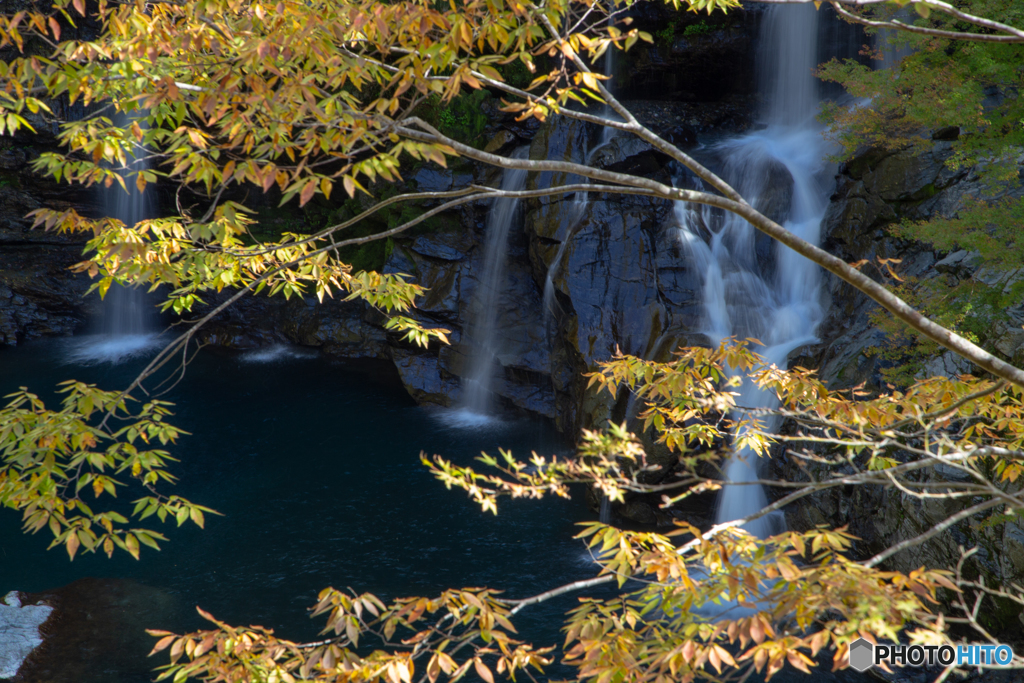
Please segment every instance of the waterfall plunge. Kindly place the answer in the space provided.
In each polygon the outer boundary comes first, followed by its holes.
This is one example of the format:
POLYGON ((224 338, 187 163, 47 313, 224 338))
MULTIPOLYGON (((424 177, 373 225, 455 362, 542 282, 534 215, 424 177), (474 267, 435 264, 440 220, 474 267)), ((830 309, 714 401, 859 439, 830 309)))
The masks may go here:
MULTIPOLYGON (((812 72, 816 64, 818 12, 811 5, 770 7, 761 30, 759 53, 759 81, 766 100, 766 129, 720 144, 727 179, 759 210, 778 214, 787 229, 811 243, 818 243, 820 223, 827 205, 828 150, 814 119, 818 101, 817 85, 812 72)), ((734 215, 679 202, 675 209, 684 254, 695 272, 702 273, 703 332, 715 343, 729 337, 758 339, 766 345, 758 350, 767 362, 785 368, 789 354, 799 347, 816 341, 815 331, 824 314, 820 272, 817 266, 784 246, 772 242, 767 248, 754 227, 734 215)), ((727 480, 739 483, 722 488, 715 523, 743 518, 761 510, 768 503, 762 486, 751 483, 758 479, 758 462, 755 454, 744 449, 733 451, 724 471, 727 480)), ((746 408, 774 408, 779 404, 776 396, 743 379, 736 405, 746 408)), ((763 538, 777 530, 782 521, 778 513, 751 522, 743 528, 763 538)), ((777 418, 761 418, 760 427, 768 432, 780 426, 777 418)))
MULTIPOLYGON (((148 319, 150 311, 145 301, 144 292, 137 288, 128 288, 117 286, 110 289, 104 302, 103 323, 103 334, 115 338, 136 337, 145 336, 149 330, 148 319)), ((105 191, 105 208, 106 214, 119 220, 129 227, 155 216, 155 207, 152 200, 153 192, 145 193, 139 192, 132 182, 127 182, 128 193, 115 186, 105 191)))
MULTIPOLYGON (((106 294, 101 309, 100 334, 91 335, 75 345, 71 355, 74 361, 83 363, 94 362, 110 362, 117 363, 145 352, 154 346, 157 340, 152 328, 153 311, 143 290, 113 285, 106 294)), ((138 191, 133 181, 129 178, 126 182, 127 192, 116 186, 102 190, 105 214, 119 220, 129 227, 156 216, 153 186, 148 193, 138 191)), ((138 170, 146 170, 150 166, 143 155, 135 160, 134 165, 138 170)), ((115 120, 116 125, 126 126, 130 124, 130 118, 120 113, 115 120)), ((139 149, 139 154, 144 155, 145 150, 139 149)))
MULTIPOLYGON (((508 238, 511 227, 517 214, 519 199, 497 198, 493 203, 487 219, 483 268, 474 299, 474 319, 468 334, 471 353, 468 372, 463 378, 461 421, 470 425, 481 422, 492 411, 493 395, 492 386, 501 347, 498 333, 500 297, 505 283, 508 238)), ((500 187, 504 191, 519 191, 525 187, 528 172, 524 170, 506 169, 500 187)), ((527 159, 529 148, 525 146, 515 150, 512 156, 517 159, 527 159)))

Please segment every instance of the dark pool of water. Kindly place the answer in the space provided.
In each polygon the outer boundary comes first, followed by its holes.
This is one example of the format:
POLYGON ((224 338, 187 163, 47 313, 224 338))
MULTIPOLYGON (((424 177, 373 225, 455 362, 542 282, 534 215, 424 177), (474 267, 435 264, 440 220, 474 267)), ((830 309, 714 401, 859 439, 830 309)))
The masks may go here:
MULTIPOLYGON (((420 450, 468 463, 483 450, 495 453, 500 445, 525 458, 532 449, 547 455, 565 450, 566 444, 546 421, 519 420, 488 428, 461 429, 447 426, 434 411, 414 405, 386 363, 336 363, 317 356, 297 357, 291 354, 251 356, 201 352, 183 379, 165 398, 177 402, 173 423, 192 433, 171 450, 181 461, 172 471, 181 478, 173 492, 221 511, 224 517, 209 517, 205 531, 147 520, 170 538, 160 553, 145 548, 141 559, 84 555, 70 562, 63 550, 45 550, 50 538, 21 534, 17 513, 0 512, 0 590, 43 591, 86 577, 123 577, 170 594, 181 609, 154 613, 154 628, 202 628, 190 606, 198 605, 229 623, 273 626, 284 638, 314 638, 321 624, 306 614, 320 588, 331 586, 373 592, 383 598, 435 594, 448 587, 483 586, 505 589, 510 597, 523 597, 594 574, 581 543, 572 539, 576 522, 591 516, 581 501, 504 501, 497 516, 485 514, 461 492, 447 490, 419 463, 420 450)), ((69 362, 80 339, 38 342, 0 351, 0 390, 5 394, 23 385, 49 398, 56 382, 73 377, 111 389, 124 387, 141 361, 87 364, 69 362)), ((576 600, 570 596, 525 610, 517 622, 522 634, 538 644, 556 644, 563 614, 576 600)), ((101 680, 129 680, 108 671, 101 680)))
MULTIPOLYGON (((581 500, 502 501, 497 516, 482 513, 462 492, 446 490, 418 461, 421 450, 467 464, 483 450, 494 453, 500 445, 519 455, 566 453, 567 445, 547 421, 517 420, 487 427, 453 428, 439 412, 414 405, 387 363, 343 363, 284 349, 271 353, 231 355, 204 351, 191 363, 183 380, 165 398, 177 402, 173 423, 192 433, 171 449, 181 461, 172 471, 181 478, 173 492, 219 510, 224 517, 209 516, 206 529, 145 521, 170 537, 160 553, 144 548, 140 562, 126 556, 80 555, 71 563, 62 549, 47 551, 48 536, 22 534, 18 513, 0 510, 0 596, 10 590, 45 592, 87 577, 115 580, 78 582, 73 602, 80 616, 57 658, 52 683, 138 683, 152 679, 151 669, 167 659, 144 659, 154 640, 143 629, 193 630, 207 626, 192 609, 198 605, 228 623, 265 625, 289 639, 314 639, 322 622, 310 619, 307 610, 325 586, 373 592, 385 600, 408 595, 434 595, 449 587, 482 586, 503 589, 509 597, 525 597, 596 573, 583 544, 572 539, 578 521, 594 518, 581 500)), ((25 385, 51 402, 56 383, 71 377, 111 389, 124 388, 144 361, 76 363, 87 339, 42 341, 0 351, 0 393, 25 385)), ((579 596, 569 595, 524 610, 515 621, 522 637, 538 646, 559 644, 564 614, 579 596)), ((814 679, 834 683, 863 683, 865 678, 850 671, 833 676, 824 665, 814 679)), ((556 665, 545 672, 553 679, 572 678, 573 669, 556 665)), ((794 683, 808 678, 788 671, 772 680, 794 683)), ((589 594, 608 598, 612 588, 589 594)))

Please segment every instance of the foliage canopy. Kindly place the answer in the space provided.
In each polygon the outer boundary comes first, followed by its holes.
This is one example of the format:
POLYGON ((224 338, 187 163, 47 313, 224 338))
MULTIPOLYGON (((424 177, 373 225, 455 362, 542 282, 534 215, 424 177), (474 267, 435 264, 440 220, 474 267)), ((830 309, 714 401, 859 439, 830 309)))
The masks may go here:
MULTIPOLYGON (((148 491, 136 504, 134 516, 201 523, 211 510, 149 489, 170 480, 167 452, 147 449, 151 440, 172 443, 181 433, 166 423, 167 404, 152 400, 132 413, 130 396, 212 317, 248 291, 359 298, 390 315, 388 326, 420 344, 445 343, 447 330, 425 327, 408 315, 423 289, 399 275, 354 270, 338 250, 392 237, 461 204, 502 196, 529 197, 584 191, 637 194, 723 207, 858 287, 916 330, 1002 379, 930 379, 878 398, 830 391, 807 370, 770 368, 745 345, 683 350, 672 364, 616 357, 590 379, 612 393, 629 386, 644 402, 643 420, 679 458, 681 469, 664 487, 666 504, 731 483, 706 473, 730 446, 745 445, 765 455, 780 450, 806 466, 807 480, 771 483, 790 491, 758 515, 838 486, 882 485, 919 499, 944 498, 971 504, 922 533, 864 561, 851 557, 851 535, 844 529, 816 529, 757 539, 739 529, 744 519, 703 531, 684 524, 668 536, 587 525, 581 532, 602 566, 597 578, 517 601, 478 587, 384 603, 374 596, 324 589, 314 613, 328 616, 323 641, 291 643, 262 628, 236 628, 205 614, 213 628, 184 636, 160 632, 155 651, 170 650, 161 678, 239 681, 390 681, 531 674, 552 662, 553 651, 516 640, 512 619, 520 610, 555 595, 607 582, 643 586, 611 600, 584 599, 568 616, 564 657, 585 680, 633 682, 745 677, 750 671, 809 670, 824 649, 842 669, 849 642, 858 637, 938 644, 959 637, 992 639, 977 615, 982 599, 1024 601, 1012 588, 986 586, 966 576, 961 565, 899 573, 877 565, 974 514, 998 523, 1021 515, 1023 372, 932 321, 888 290, 760 214, 715 174, 638 123, 584 63, 652 37, 613 19, 625 3, 499 1, 363 0, 128 2, 60 0, 0 19, 0 46, 19 53, 0 65, 0 132, 13 133, 48 119, 55 99, 86 103, 89 115, 60 125, 62 150, 40 156, 35 169, 68 183, 145 187, 170 182, 202 195, 201 207, 130 226, 111 218, 90 219, 73 210, 34 212, 40 227, 92 234, 81 269, 93 276, 102 295, 115 283, 167 288, 166 308, 185 313, 208 292, 232 289, 231 297, 174 340, 124 393, 69 382, 61 410, 52 411, 23 389, 0 414, 0 501, 23 512, 28 530, 48 529, 73 558, 78 548, 138 551, 164 537, 111 512, 94 512, 81 497, 112 495, 125 478, 148 491), (703 178, 709 192, 674 189, 650 179, 551 160, 518 160, 482 151, 420 117, 423 105, 485 88, 505 98, 505 109, 522 117, 568 116, 637 135, 703 178), (341 186, 350 198, 400 178, 403 162, 447 163, 454 155, 502 168, 571 172, 591 184, 510 193, 486 187, 392 195, 359 214, 311 234, 257 235, 248 209, 232 197, 232 188, 252 186, 304 204, 341 186), (758 412, 736 404, 732 374, 738 370, 781 398, 780 413, 796 431, 772 432, 758 412), (345 237, 375 212, 428 199, 432 207, 373 235, 345 237), (535 76, 529 84, 506 84, 502 70, 517 64, 535 76), (964 474, 964 484, 926 477, 939 464, 964 474), (605 102, 621 119, 612 121, 576 105, 605 102), (63 39, 88 13, 90 38, 63 39), (743 608, 738 617, 723 614, 723 603, 743 608)), ((924 34, 908 73, 884 78, 850 64, 825 66, 822 74, 878 98, 878 116, 832 109, 830 116, 859 140, 909 134, 934 117, 985 133, 1005 127, 999 142, 966 136, 956 163, 995 158, 1017 139, 1015 99, 996 114, 984 110, 977 73, 1001 84, 1019 76, 1019 13, 1008 0, 985 0, 986 19, 941 2, 910 0, 922 18, 912 25, 886 20, 838 0, 830 3, 847 17, 924 34), (945 98, 938 87, 951 71, 961 79, 945 98)), ((620 426, 586 435, 575 460, 483 458, 498 474, 481 473, 437 458, 425 461, 444 484, 464 489, 486 509, 496 511, 500 496, 564 495, 567 483, 590 483, 615 500, 629 492, 654 490, 641 476, 650 469, 638 440, 620 426)), ((692 0, 693 11, 737 8, 737 0, 692 0)))

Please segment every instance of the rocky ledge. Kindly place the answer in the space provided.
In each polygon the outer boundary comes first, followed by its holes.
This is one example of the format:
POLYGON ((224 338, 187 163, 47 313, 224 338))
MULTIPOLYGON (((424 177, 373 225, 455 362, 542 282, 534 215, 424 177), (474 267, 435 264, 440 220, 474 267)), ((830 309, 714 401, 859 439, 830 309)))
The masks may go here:
POLYGON ((16 591, 10 591, 0 603, 0 679, 10 679, 15 677, 25 660, 43 641, 39 627, 50 618, 53 608, 47 605, 23 605, 21 595, 16 591))
MULTIPOLYGON (((178 604, 170 594, 127 580, 86 578, 57 589, 32 594, 18 593, 15 599, 25 606, 19 608, 25 619, 32 619, 36 633, 32 648, 21 656, 20 667, 0 670, 0 678, 9 677, 13 683, 72 683, 135 680, 150 680, 155 663, 147 655, 154 642, 145 630, 168 625, 177 616, 178 604)), ((5 607, 0 605, 0 631, 3 625, 5 607)), ((6 632, 2 640, 5 646, 11 640, 6 632)))

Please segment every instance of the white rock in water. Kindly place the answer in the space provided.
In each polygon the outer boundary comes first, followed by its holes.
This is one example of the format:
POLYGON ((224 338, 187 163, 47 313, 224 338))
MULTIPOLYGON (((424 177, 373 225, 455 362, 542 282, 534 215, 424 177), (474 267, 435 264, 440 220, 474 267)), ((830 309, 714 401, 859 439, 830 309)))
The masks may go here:
POLYGON ((47 620, 53 608, 45 605, 36 605, 22 606, 17 591, 10 591, 0 605, 0 679, 13 678, 28 655, 43 642, 38 627, 47 620))

